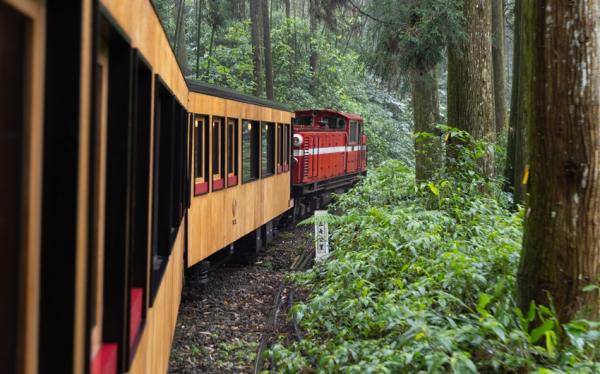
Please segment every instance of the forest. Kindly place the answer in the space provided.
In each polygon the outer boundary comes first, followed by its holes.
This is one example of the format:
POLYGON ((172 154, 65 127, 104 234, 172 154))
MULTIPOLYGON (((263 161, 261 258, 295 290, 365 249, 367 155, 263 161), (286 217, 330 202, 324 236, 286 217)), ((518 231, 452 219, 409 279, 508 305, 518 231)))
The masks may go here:
POLYGON ((600 0, 153 0, 186 77, 286 104, 292 109, 329 108, 364 116, 369 145, 369 174, 353 190, 337 197, 329 209, 332 257, 307 271, 290 274, 290 281, 307 295, 293 304, 288 317, 299 330, 299 339, 280 339, 264 350, 265 370, 288 373, 309 372, 600 373, 600 0))

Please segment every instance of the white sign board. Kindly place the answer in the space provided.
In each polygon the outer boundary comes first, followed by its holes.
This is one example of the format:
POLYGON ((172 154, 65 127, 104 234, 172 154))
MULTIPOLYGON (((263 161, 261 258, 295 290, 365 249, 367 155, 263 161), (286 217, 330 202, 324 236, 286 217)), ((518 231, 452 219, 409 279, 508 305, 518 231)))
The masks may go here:
POLYGON ((314 212, 315 220, 315 260, 318 262, 325 260, 329 255, 328 229, 328 225, 325 218, 327 215, 327 211, 323 210, 318 210, 314 212))

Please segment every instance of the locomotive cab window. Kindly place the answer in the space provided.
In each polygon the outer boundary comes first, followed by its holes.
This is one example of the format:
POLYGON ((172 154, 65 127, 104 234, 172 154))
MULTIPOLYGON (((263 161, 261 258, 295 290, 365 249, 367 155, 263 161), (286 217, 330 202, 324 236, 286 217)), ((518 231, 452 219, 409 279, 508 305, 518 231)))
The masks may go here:
POLYGON ((259 122, 244 120, 242 124, 242 182, 245 183, 258 179, 259 175, 260 160, 259 156, 260 148, 260 128, 259 122))
POLYGON ((208 184, 208 172, 209 148, 208 139, 209 129, 206 116, 194 115, 193 136, 193 148, 194 180, 194 195, 200 195, 208 192, 209 187, 208 184))
POLYGON ((352 121, 350 122, 349 135, 349 143, 356 144, 358 141, 358 137, 359 132, 358 123, 357 121, 352 121))
POLYGON ((261 176, 265 177, 273 175, 275 172, 275 124, 271 123, 262 123, 261 142, 261 160, 262 172, 261 176))
POLYGON ((219 117, 213 117, 212 122, 212 190, 215 191, 220 190, 224 188, 225 162, 225 132, 224 119, 219 117))
POLYGON ((229 187, 234 186, 238 184, 238 170, 239 140, 239 132, 238 125, 239 121, 236 119, 228 119, 227 122, 227 186, 229 187))

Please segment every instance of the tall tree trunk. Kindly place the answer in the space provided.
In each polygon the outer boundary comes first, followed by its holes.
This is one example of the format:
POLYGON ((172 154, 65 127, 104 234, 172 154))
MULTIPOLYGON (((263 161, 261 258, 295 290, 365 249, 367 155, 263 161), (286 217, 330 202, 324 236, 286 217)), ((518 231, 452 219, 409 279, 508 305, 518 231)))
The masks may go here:
POLYGON ((212 59, 213 50, 214 42, 214 38, 216 31, 216 27, 217 29, 216 23, 213 23, 211 30, 211 34, 210 38, 209 47, 208 57, 207 64, 206 73, 205 75, 207 79, 209 78, 212 59))
MULTIPOLYGON (((491 0, 464 0, 463 9, 466 22, 465 29, 468 40, 461 43, 460 48, 451 48, 448 53, 448 120, 450 125, 466 131, 476 139, 494 142, 496 137, 492 68, 491 17, 491 0)), ((487 154, 481 161, 482 172, 486 175, 493 175, 493 154, 487 154)))
POLYGON ((251 31, 251 35, 253 55, 254 68, 255 90, 254 94, 257 96, 264 96, 263 59, 263 50, 261 34, 262 24, 261 9, 260 0, 250 0, 251 31))
POLYGON ((533 62, 535 45, 532 30, 534 26, 534 0, 523 0, 515 4, 515 26, 513 80, 509 124, 506 173, 509 190, 513 191, 514 200, 516 204, 524 204, 527 192, 527 173, 529 160, 528 133, 533 117, 533 62))
POLYGON ((265 76, 266 97, 271 100, 275 99, 274 98, 273 75, 272 53, 271 44, 270 15, 269 10, 269 0, 261 0, 263 35, 265 76))
POLYGON ((179 0, 176 6, 177 12, 175 38, 175 50, 178 61, 183 71, 184 75, 187 75, 188 71, 187 51, 185 39, 186 35, 185 26, 185 0, 179 0))
POLYGON ((436 69, 434 66, 430 71, 424 72, 412 72, 411 75, 413 116, 415 133, 423 133, 415 138, 415 155, 416 177, 417 181, 424 181, 432 178, 442 165, 441 141, 437 133, 436 126, 439 120, 439 106, 438 83, 436 69))
POLYGON ((515 4, 513 27, 513 51, 511 99, 509 121, 507 135, 507 141, 506 160, 504 176, 505 181, 504 190, 508 192, 513 192, 516 180, 515 175, 515 154, 517 131, 516 117, 517 113, 518 94, 521 92, 519 88, 521 77, 519 73, 521 61, 521 27, 523 0, 519 4, 515 4))
POLYGON ((493 40, 492 45, 493 63, 494 85, 495 110, 496 130, 497 139, 506 132, 507 124, 507 110, 506 87, 506 63, 505 28, 504 0, 492 0, 492 30, 493 40))
POLYGON ((196 23, 197 21, 196 29, 197 33, 196 34, 196 57, 195 76, 198 80, 200 72, 201 41, 202 23, 202 12, 204 0, 195 0, 196 10, 196 23))
POLYGON ((526 309, 531 301, 545 305, 554 304, 560 322, 568 322, 580 312, 587 318, 598 318, 598 292, 583 292, 582 288, 590 284, 597 284, 600 274, 600 73, 600 0, 574 0, 567 2, 539 0, 529 2, 530 10, 535 12, 534 30, 525 29, 524 33, 534 33, 535 46, 532 50, 534 117, 530 131, 531 167, 523 250, 518 275, 518 300, 521 308, 526 309))
POLYGON ((312 74, 311 90, 317 89, 318 69, 318 64, 319 58, 318 47, 316 44, 316 39, 318 30, 318 7, 317 0, 309 0, 309 15, 310 39, 310 57, 309 61, 312 74))

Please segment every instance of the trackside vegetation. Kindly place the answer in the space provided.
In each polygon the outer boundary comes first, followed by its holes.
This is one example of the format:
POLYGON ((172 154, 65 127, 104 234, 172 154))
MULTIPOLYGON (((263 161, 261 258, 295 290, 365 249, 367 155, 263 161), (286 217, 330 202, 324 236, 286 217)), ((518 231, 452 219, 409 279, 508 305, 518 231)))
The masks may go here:
POLYGON ((576 319, 565 325, 559 325, 552 309, 533 305, 523 313, 517 308, 514 295, 522 236, 523 210, 516 212, 510 209, 509 195, 501 192, 496 181, 479 173, 476 165, 487 145, 473 142, 466 133, 452 130, 460 139, 458 163, 460 173, 441 172, 429 182, 416 184, 413 169, 398 161, 389 161, 370 171, 368 176, 350 192, 339 197, 329 218, 332 229, 331 242, 334 250, 330 259, 307 272, 294 274, 293 280, 297 286, 310 291, 308 298, 292 307, 289 317, 299 323, 300 339, 278 341, 267 354, 275 372, 434 373, 470 373, 483 372, 520 373, 600 373, 600 326, 598 322, 576 319))

